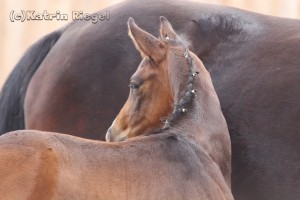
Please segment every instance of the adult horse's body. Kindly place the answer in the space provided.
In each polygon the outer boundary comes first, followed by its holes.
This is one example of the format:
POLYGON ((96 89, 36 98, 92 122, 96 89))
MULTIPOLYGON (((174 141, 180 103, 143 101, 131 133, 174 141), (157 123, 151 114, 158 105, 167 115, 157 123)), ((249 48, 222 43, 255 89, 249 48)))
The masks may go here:
MULTIPOLYGON (((139 29, 132 19, 129 20, 129 26, 138 44, 148 49, 154 53, 144 57, 137 70, 140 78, 148 77, 142 85, 144 92, 158 97, 163 96, 163 93, 153 94, 158 92, 144 86, 156 85, 157 78, 162 80, 164 84, 169 85, 172 90, 168 92, 173 94, 175 103, 188 96, 186 103, 190 109, 188 114, 180 111, 180 115, 168 130, 163 130, 158 133, 146 136, 137 137, 119 144, 112 144, 61 134, 38 131, 17 131, 0 136, 0 189, 1 199, 28 199, 33 200, 37 199, 60 200, 67 199, 78 200, 83 199, 128 200, 152 199, 193 200, 233 200, 230 188, 231 160, 231 149, 229 133, 220 105, 209 74, 199 59, 189 51, 186 58, 181 55, 188 49, 172 29, 168 21, 161 17, 161 29, 170 33, 175 33, 176 37, 172 38, 177 44, 166 43, 139 29), (151 61, 149 57, 156 53, 153 48, 157 45, 164 45, 163 51, 157 54, 161 59, 159 64, 156 59, 151 61), (180 84, 190 85, 199 91, 199 96, 195 96, 180 84), (199 71, 199 76, 189 79, 191 69, 199 71), (186 81, 178 83, 177 79, 186 81), (169 73, 158 73, 166 70, 169 73), (150 35, 153 39, 145 37, 150 35)), ((130 92, 130 96, 139 100, 146 107, 152 106, 144 102, 153 101, 150 95, 146 98, 139 99, 141 96, 146 97, 141 93, 130 92)), ((145 115, 149 113, 142 113, 143 109, 137 109, 136 105, 131 104, 138 115, 145 115)))
POLYGON ((130 1, 110 8, 111 20, 95 24, 86 21, 74 22, 65 28, 48 35, 29 50, 19 63, 2 91, 0 105, 0 129, 2 133, 12 130, 24 128, 23 101, 26 93, 25 116, 26 128, 75 134, 81 136, 104 139, 104 134, 127 96, 127 81, 137 65, 140 57, 125 35, 125 20, 132 15, 148 31, 156 36, 157 16, 164 15, 171 21, 175 29, 191 41, 193 52, 202 59, 211 74, 231 134, 233 153, 232 189, 236 199, 300 199, 300 162, 299 158, 300 130, 300 81, 299 58, 300 46, 300 21, 261 15, 236 9, 218 6, 211 6, 190 2, 180 2, 130 1), (31 82, 26 92, 29 81, 31 82))

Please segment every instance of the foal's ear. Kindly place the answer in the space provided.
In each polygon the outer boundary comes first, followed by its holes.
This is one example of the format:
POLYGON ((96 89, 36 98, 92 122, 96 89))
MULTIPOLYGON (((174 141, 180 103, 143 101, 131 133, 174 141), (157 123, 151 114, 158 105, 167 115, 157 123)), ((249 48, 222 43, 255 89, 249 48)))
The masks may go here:
POLYGON ((159 61, 165 56, 166 52, 165 45, 155 37, 152 35, 143 30, 137 26, 132 17, 130 17, 128 21, 129 36, 130 36, 134 43, 138 51, 141 53, 142 57, 148 56, 152 58, 153 60, 158 62, 159 61))
POLYGON ((163 40, 167 42, 168 40, 172 40, 171 41, 176 39, 177 35, 175 31, 173 29, 171 24, 165 17, 161 16, 160 17, 160 32, 161 36, 163 39, 163 40))

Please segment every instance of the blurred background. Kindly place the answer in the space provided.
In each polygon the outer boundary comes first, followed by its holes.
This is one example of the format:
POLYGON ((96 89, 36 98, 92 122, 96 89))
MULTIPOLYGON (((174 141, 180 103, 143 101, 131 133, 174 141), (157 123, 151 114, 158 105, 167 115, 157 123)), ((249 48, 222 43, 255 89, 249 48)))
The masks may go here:
MULTIPOLYGON (((0 89, 13 68, 28 47, 44 35, 72 21, 71 17, 72 11, 82 11, 85 13, 92 13, 106 7, 122 1, 123 0, 86 0, 84 1, 74 0, 1 0, 0 17, 0 42, 1 46, 0 51, 0 89), (37 12, 42 12, 45 10, 49 13, 55 13, 56 11, 60 11, 60 13, 68 14, 70 20, 66 21, 59 21, 55 20, 49 21, 44 20, 38 21, 27 21, 21 22, 19 21, 11 22, 9 18, 11 11, 19 12, 22 10, 33 10, 37 12)), ((300 18, 300 0, 195 0, 200 2, 225 5, 239 8, 265 14, 283 17, 294 18, 300 18)))

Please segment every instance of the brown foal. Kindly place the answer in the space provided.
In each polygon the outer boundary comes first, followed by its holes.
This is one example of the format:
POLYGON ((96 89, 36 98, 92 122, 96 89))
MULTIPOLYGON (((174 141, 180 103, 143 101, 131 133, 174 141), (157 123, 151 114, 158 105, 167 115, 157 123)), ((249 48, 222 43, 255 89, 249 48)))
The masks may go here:
POLYGON ((62 134, 37 131, 15 131, 0 136, 0 199, 56 200, 69 199, 132 199, 182 199, 223 200, 233 199, 230 189, 231 159, 231 151, 230 140, 226 123, 220 108, 220 104, 209 75, 199 58, 189 51, 184 41, 176 34, 171 25, 165 18, 161 17, 160 39, 156 38, 138 27, 131 18, 128 22, 130 35, 141 53, 143 59, 136 72, 131 78, 129 98, 117 118, 108 132, 107 139, 111 141, 116 140, 122 140, 148 132, 147 135, 135 137, 119 143, 107 143, 89 140, 62 134), (159 119, 172 111, 173 102, 174 104, 173 112, 164 122, 164 127, 152 133, 149 129, 156 129, 161 126, 159 119))

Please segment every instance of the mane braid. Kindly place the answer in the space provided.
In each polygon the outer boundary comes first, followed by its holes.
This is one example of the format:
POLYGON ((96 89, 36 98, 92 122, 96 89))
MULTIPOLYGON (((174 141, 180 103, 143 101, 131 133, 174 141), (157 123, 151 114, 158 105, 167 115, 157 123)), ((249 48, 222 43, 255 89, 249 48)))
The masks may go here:
POLYGON ((185 93, 177 105, 175 105, 172 113, 170 117, 166 119, 162 119, 164 123, 164 127, 160 129, 150 131, 144 135, 156 134, 160 133, 165 130, 168 130, 171 126, 173 124, 181 117, 185 114, 191 109, 193 100, 195 96, 196 91, 194 88, 194 81, 196 77, 199 73, 198 71, 194 71, 195 67, 194 66, 194 62, 192 58, 189 53, 188 49, 186 49, 184 54, 183 55, 183 56, 186 60, 189 66, 189 75, 185 93))

